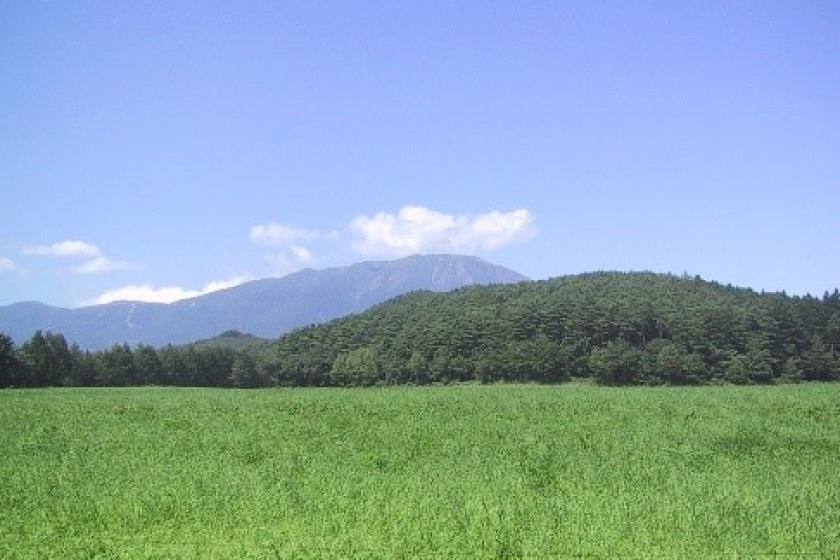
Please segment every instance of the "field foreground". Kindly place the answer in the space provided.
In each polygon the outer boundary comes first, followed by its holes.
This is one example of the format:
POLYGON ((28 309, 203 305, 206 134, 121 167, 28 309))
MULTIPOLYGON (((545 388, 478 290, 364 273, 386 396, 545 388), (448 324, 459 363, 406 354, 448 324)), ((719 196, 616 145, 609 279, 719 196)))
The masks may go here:
POLYGON ((73 389, 0 391, 0 558, 474 558, 548 558, 579 555, 649 557, 840 556, 840 384, 769 387, 643 388, 621 389, 575 386, 475 386, 365 389, 287 389, 244 391, 203 389, 73 389))

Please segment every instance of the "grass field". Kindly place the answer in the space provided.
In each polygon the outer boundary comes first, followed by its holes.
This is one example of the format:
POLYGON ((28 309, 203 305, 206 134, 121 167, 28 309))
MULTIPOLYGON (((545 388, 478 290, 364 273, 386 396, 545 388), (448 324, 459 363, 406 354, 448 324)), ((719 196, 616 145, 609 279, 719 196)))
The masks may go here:
POLYGON ((571 386, 466 386, 425 388, 228 390, 192 389, 73 389, 0 391, 0 558, 550 558, 568 556, 693 557, 840 556, 840 385, 617 389, 571 386))

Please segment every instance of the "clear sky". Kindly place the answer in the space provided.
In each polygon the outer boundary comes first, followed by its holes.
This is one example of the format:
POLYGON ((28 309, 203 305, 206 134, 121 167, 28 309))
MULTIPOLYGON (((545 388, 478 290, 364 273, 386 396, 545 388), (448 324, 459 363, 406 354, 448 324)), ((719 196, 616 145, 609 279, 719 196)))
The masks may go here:
POLYGON ((123 297, 166 301, 252 278, 279 275, 304 266, 323 267, 420 252, 474 253, 536 278, 603 269, 671 271, 755 288, 819 294, 840 284, 840 2, 825 2, 354 2, 0 2, 0 305, 27 299, 68 306, 123 297))

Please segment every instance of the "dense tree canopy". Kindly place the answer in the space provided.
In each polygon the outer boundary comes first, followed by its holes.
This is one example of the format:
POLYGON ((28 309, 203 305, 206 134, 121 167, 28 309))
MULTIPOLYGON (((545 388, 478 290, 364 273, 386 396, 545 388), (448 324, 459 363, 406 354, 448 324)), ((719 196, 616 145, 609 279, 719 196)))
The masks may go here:
POLYGON ((467 288, 446 294, 419 292, 396 298, 369 311, 291 333, 278 341, 272 349, 275 377, 282 383, 348 384, 445 382, 463 380, 524 380, 552 383, 569 377, 590 377, 607 384, 689 384, 709 382, 758 383, 786 380, 837 379, 840 375, 840 294, 837 290, 821 298, 788 296, 783 293, 766 294, 687 277, 646 273, 594 273, 512 285, 467 288), (365 375, 357 371, 363 351, 365 375))
POLYGON ((536 282, 467 288, 448 293, 417 292, 391 300, 366 312, 295 331, 269 345, 206 344, 160 348, 120 345, 93 354, 69 345, 60 334, 39 332, 17 349, 8 337, 0 334, 0 386, 91 385, 135 385, 146 384, 250 387, 274 385, 357 385, 467 381, 520 381, 557 382, 569 378, 591 378, 605 384, 765 383, 783 381, 840 379, 840 294, 837 290, 822 297, 791 297, 783 293, 760 293, 692 278, 648 273, 594 273, 536 282))

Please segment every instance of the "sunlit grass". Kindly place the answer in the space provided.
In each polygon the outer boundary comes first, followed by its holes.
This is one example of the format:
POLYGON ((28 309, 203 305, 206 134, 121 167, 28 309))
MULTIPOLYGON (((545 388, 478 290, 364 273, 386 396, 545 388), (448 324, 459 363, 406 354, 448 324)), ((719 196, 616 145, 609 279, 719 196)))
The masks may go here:
POLYGON ((539 558, 567 555, 705 557, 751 557, 762 554, 840 555, 840 384, 773 387, 639 388, 625 389, 579 386, 476 386, 366 389, 289 389, 242 391, 199 389, 88 389, 0 391, 0 558, 268 558, 337 557, 406 558, 422 557, 539 558))

